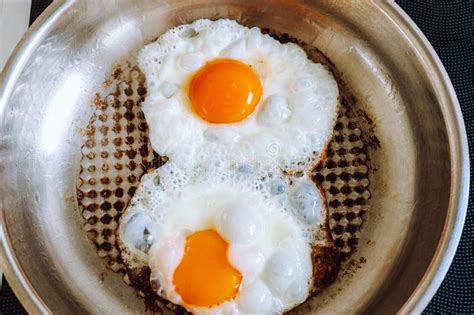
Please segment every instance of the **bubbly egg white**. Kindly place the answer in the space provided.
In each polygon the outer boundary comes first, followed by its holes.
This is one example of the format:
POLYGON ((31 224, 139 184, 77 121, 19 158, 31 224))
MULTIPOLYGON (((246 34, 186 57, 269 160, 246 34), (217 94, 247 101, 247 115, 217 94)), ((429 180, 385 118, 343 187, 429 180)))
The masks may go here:
POLYGON ((221 168, 184 170, 171 161, 157 170, 145 175, 121 222, 119 237, 127 247, 130 256, 141 255, 146 258, 152 271, 152 280, 159 294, 174 303, 182 305, 190 311, 200 314, 242 314, 253 313, 264 314, 281 313, 303 302, 308 296, 312 280, 311 245, 317 241, 315 237, 325 214, 322 199, 314 185, 305 177, 291 180, 275 174, 256 170, 246 165, 241 165, 232 170, 221 168), (211 308, 187 306, 173 286, 173 273, 183 256, 186 237, 195 232, 209 229, 217 231, 229 244, 228 260, 243 276, 241 289, 236 298, 211 308))
POLYGON ((240 162, 254 163, 260 167, 276 166, 292 169, 301 169, 318 159, 331 136, 338 109, 338 87, 332 75, 323 65, 312 62, 297 44, 282 44, 268 35, 263 35, 257 27, 250 29, 230 20, 221 19, 216 21, 200 20, 171 29, 140 51, 138 58, 140 67, 146 75, 148 94, 143 104, 143 110, 150 129, 150 140, 154 150, 182 167, 187 168, 213 160, 230 165, 240 162), (252 66, 259 76, 263 89, 262 97, 253 114, 241 122, 229 124, 213 124, 207 122, 194 113, 188 95, 189 83, 194 73, 207 62, 218 58, 229 58, 238 60, 252 66))

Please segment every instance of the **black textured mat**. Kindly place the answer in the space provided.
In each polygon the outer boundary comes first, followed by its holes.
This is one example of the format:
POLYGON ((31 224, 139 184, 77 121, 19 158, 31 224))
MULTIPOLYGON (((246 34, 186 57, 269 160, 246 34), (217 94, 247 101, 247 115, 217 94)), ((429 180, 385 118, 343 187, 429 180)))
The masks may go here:
MULTIPOLYGON (((474 52, 473 39, 474 35, 472 26, 473 22, 473 1, 469 0, 448 1, 444 0, 426 0, 422 1, 404 0, 396 1, 415 22, 431 43, 442 61, 452 81, 460 102, 468 134, 471 160, 474 153, 472 146, 474 139, 474 76, 473 59, 474 52)), ((453 314, 474 314, 474 204, 470 196, 468 214, 460 245, 452 265, 442 285, 425 311, 428 314, 453 314)), ((22 307, 4 279, 2 289, 0 293, 0 314, 27 314, 22 307)), ((52 1, 48 0, 32 0, 30 25, 52 1)))

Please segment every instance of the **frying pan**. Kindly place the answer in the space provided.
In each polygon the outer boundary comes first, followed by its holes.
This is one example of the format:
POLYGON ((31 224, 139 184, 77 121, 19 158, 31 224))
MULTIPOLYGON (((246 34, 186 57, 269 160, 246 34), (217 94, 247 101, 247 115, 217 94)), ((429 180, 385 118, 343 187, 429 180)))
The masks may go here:
POLYGON ((8 280, 27 310, 32 313, 135 313, 144 311, 143 303, 127 285, 106 266, 87 237, 78 207, 77 185, 84 131, 94 111, 90 100, 117 63, 135 54, 142 46, 171 27, 200 18, 233 18, 247 25, 253 25, 287 34, 318 49, 332 61, 358 103, 371 117, 381 147, 372 153, 371 198, 368 217, 361 231, 359 244, 351 259, 365 262, 350 272, 341 273, 336 282, 295 312, 302 313, 420 313, 438 288, 449 267, 459 241, 466 212, 469 181, 468 147, 461 113, 454 90, 440 61, 423 35, 395 3, 383 1, 320 1, 152 0, 134 1, 60 0, 54 2, 33 25, 15 50, 0 78, 0 185, 1 207, 0 211, 1 259, 8 280))

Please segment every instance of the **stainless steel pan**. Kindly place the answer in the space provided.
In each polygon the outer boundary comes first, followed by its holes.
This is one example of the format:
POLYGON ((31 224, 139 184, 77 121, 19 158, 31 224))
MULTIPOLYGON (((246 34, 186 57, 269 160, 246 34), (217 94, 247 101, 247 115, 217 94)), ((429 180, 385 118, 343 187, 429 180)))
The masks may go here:
POLYGON ((374 120, 381 148, 371 156, 374 169, 371 209, 361 236, 361 243, 353 258, 367 261, 352 273, 345 273, 324 293, 309 301, 303 310, 322 313, 417 313, 423 310, 440 284, 450 264, 460 237, 466 212, 469 178, 468 148, 462 117, 453 88, 445 71, 434 51, 419 30, 394 3, 382 1, 299 1, 176 0, 112 1, 74 0, 55 2, 35 23, 14 52, 0 78, 0 183, 1 205, 0 215, 1 257, 7 278, 29 313, 136 313, 144 310, 142 301, 115 275, 108 271, 85 235, 82 219, 77 211, 76 188, 81 140, 80 130, 86 126, 93 110, 90 105, 91 97, 117 62, 134 53, 145 43, 172 26, 199 18, 231 17, 245 23, 284 32, 318 48, 331 59, 359 102, 374 120))

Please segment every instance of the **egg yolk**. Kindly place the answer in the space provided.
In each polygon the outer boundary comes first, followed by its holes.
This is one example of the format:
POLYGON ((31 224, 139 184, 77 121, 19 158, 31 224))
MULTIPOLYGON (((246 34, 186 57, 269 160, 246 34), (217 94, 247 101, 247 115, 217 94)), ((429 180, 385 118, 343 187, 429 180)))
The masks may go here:
POLYGON ((228 59, 218 59, 208 63, 199 69, 192 79, 189 92, 191 103, 196 113, 205 120, 212 123, 231 123, 240 121, 252 114, 262 95, 262 87, 258 76, 254 70, 248 65, 236 60, 228 59))
POLYGON ((175 271, 173 277, 173 282, 177 291, 186 303, 191 305, 208 307, 220 304, 235 297, 239 290, 242 278, 241 273, 231 265, 227 258, 228 244, 218 233, 212 230, 206 230, 194 233, 187 237, 184 254, 182 259, 175 271))

